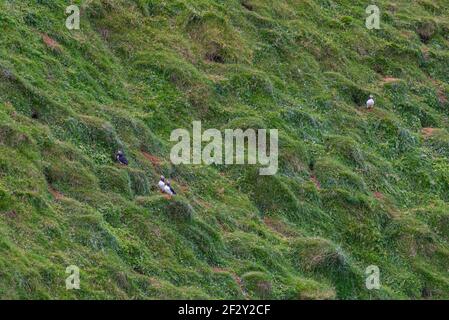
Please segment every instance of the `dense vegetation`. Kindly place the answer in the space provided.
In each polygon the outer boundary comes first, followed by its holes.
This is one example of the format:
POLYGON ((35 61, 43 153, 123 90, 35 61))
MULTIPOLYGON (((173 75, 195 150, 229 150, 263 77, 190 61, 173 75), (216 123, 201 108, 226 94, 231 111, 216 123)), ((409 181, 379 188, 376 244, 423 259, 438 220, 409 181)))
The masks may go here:
POLYGON ((284 299, 449 299, 449 51, 449 6, 446 0, 372 0, 381 9, 381 30, 365 28, 367 1, 355 0, 133 0, 104 0, 72 1, 81 7, 81 30, 68 30, 65 26, 67 0, 0 1, 0 257, 0 298, 67 299, 265 298, 284 299), (170 163, 170 132, 176 128, 190 128, 193 120, 202 120, 204 128, 278 128, 280 136, 280 166, 276 176, 259 176, 256 166, 175 166, 170 163), (169 200, 155 189, 160 173, 171 178, 180 195, 169 200), (77 265, 81 270, 81 290, 65 290, 66 266, 77 265), (368 291, 365 286, 365 268, 370 265, 380 266, 381 289, 368 291), (121 148, 126 152, 131 164, 126 168, 114 163, 114 153, 121 148), (371 113, 362 107, 371 93, 377 101, 371 113))

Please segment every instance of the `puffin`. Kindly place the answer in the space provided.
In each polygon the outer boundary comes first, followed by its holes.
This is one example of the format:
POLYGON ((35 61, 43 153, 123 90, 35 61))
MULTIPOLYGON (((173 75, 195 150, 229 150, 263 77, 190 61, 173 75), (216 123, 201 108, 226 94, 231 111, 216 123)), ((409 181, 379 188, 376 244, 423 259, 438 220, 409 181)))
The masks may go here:
POLYGON ((167 180, 164 190, 165 192, 166 193, 170 195, 176 195, 176 193, 172 187, 171 186, 170 182, 167 180))
POLYGON ((165 177, 163 176, 161 176, 159 181, 158 184, 159 189, 163 192, 165 191, 165 177))
POLYGON ((128 161, 124 154, 120 149, 117 153, 116 158, 116 159, 120 164, 124 165, 128 165, 128 161))
POLYGON ((373 107, 375 102, 374 103, 373 95, 370 95, 369 98, 366 103, 367 108, 369 109, 373 107))

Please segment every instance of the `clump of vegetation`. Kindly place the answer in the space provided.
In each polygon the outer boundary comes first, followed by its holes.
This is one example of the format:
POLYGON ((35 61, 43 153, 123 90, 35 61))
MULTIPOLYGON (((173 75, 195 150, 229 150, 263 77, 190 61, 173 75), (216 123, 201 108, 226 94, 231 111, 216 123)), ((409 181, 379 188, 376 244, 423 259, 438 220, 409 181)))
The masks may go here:
POLYGON ((177 219, 183 221, 189 221, 193 219, 194 215, 194 210, 190 204, 184 200, 181 199, 177 197, 178 198, 171 200, 167 206, 167 210, 170 215, 175 219, 177 219))
POLYGON ((272 292, 272 287, 270 279, 267 275, 262 272, 253 271, 251 272, 245 273, 242 277, 246 290, 252 293, 255 298, 262 299, 267 299, 271 298, 272 292))
POLYGON ((347 263, 344 255, 341 250, 338 248, 328 240, 325 239, 315 238, 310 239, 306 238, 296 240, 293 246, 294 253, 298 262, 298 267, 308 271, 321 269, 337 269, 343 267, 347 263))
POLYGON ((294 299, 305 300, 328 300, 335 299, 336 295, 335 290, 331 287, 325 285, 325 284, 314 281, 310 279, 299 279, 296 283, 297 295, 294 299))

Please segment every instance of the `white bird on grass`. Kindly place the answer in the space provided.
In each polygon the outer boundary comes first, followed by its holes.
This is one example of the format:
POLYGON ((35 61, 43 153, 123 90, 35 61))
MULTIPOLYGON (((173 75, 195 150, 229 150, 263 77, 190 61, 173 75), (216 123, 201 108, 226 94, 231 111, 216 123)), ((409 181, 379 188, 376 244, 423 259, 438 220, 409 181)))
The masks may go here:
POLYGON ((159 181, 158 184, 159 189, 163 192, 165 191, 165 177, 163 176, 161 176, 159 181))
POLYGON ((366 103, 367 109, 369 109, 373 107, 375 102, 374 101, 373 97, 374 96, 370 95, 368 101, 366 103))

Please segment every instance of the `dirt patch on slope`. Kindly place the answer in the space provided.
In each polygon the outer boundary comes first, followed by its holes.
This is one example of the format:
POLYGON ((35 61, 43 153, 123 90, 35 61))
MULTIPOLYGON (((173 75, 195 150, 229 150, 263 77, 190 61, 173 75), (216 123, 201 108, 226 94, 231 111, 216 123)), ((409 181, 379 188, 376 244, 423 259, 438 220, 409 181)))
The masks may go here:
POLYGON ((59 51, 63 50, 62 49, 60 44, 55 40, 51 38, 46 34, 42 34, 42 38, 45 45, 52 50, 59 51))
POLYGON ((17 217, 17 212, 14 210, 10 210, 12 211, 2 212, 1 214, 6 217, 10 219, 16 219, 17 217))
POLYGON ((56 200, 60 200, 64 198, 64 195, 55 189, 51 187, 49 187, 49 191, 56 200))
POLYGON ((426 138, 430 137, 434 134, 437 129, 436 128, 426 127, 427 128, 422 128, 421 132, 424 137, 426 138))
POLYGON ((142 155, 154 165, 152 166, 160 166, 160 165, 162 162, 163 161, 159 158, 144 151, 142 151, 142 155))
POLYGON ((400 81, 401 79, 396 78, 392 77, 386 77, 382 79, 382 83, 384 84, 396 82, 400 81))
POLYGON ((312 175, 310 178, 310 179, 315 185, 318 190, 322 189, 321 188, 321 185, 319 181, 318 180, 315 175, 312 175))
POLYGON ((373 194, 375 198, 379 200, 383 200, 384 199, 384 195, 380 192, 374 192, 373 194))

